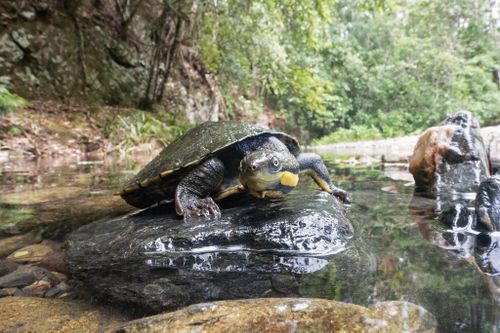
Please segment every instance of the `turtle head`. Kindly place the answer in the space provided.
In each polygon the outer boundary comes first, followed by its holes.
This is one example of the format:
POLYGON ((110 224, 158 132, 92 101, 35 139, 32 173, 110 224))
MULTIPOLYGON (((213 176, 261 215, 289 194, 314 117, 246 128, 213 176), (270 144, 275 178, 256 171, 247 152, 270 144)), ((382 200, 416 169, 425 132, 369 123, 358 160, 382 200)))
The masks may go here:
POLYGON ((299 165, 297 160, 294 155, 287 151, 259 150, 249 154, 242 159, 240 163, 240 182, 252 195, 260 198, 269 197, 279 197, 288 192, 296 186, 298 182, 299 165))

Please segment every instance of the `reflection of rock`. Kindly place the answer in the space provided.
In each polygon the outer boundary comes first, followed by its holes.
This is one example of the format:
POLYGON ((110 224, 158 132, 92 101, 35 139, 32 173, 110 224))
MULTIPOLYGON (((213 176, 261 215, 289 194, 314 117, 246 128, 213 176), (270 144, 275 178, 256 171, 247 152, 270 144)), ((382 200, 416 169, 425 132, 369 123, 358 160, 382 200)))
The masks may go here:
MULTIPOLYGON (((146 210, 122 219, 95 223, 82 227, 69 236, 67 260, 72 273, 100 292, 125 302, 139 304, 156 311, 208 300, 268 296, 284 294, 296 295, 297 285, 290 284, 288 291, 280 282, 291 276, 299 276, 317 271, 347 254, 338 254, 327 260, 319 256, 337 254, 345 249, 347 240, 352 234, 351 228, 338 201, 327 193, 316 191, 314 195, 297 190, 285 198, 269 202, 245 197, 244 206, 224 208, 221 220, 186 223, 177 217, 170 206, 162 206, 146 210), (273 282, 279 288, 273 290, 273 282)), ((349 274, 348 265, 355 264, 355 257, 350 260, 340 260, 338 275, 349 274)))
POLYGON ((103 309, 74 301, 54 299, 28 298, 26 297, 9 297, 0 299, 0 331, 5 332, 100 332, 117 326, 127 320, 123 316, 108 310, 103 309))
POLYGON ((328 300, 301 298, 274 298, 268 299, 225 301, 193 305, 178 311, 144 318, 127 323, 119 328, 119 332, 225 332, 354 332, 435 332, 437 324, 433 316, 424 309, 410 303, 399 302, 398 306, 392 305, 388 306, 380 305, 371 309, 351 304, 328 300))
POLYGON ((402 325, 401 332, 432 332, 436 330, 437 322, 432 314, 422 307, 414 304, 402 301, 387 301, 385 302, 377 303, 370 306, 369 308, 383 313, 397 319, 402 325))
POLYGON ((489 231, 500 231, 500 173, 488 178, 488 179, 481 183, 476 199, 475 206, 479 225, 489 231))
POLYGON ((478 266, 483 272, 488 274, 495 275, 500 275, 500 233, 496 232, 491 233, 480 233, 476 238, 475 255, 475 259, 478 266))
POLYGON ((476 118, 469 112, 457 112, 443 121, 439 126, 430 128, 421 135, 416 145, 410 161, 410 170, 416 182, 417 190, 429 194, 460 192, 476 192, 480 182, 486 178, 489 174, 488 158, 485 146, 479 130, 479 124, 476 118))
POLYGON ((57 232, 70 230, 104 217, 111 217, 127 213, 133 209, 117 196, 107 195, 92 196, 87 191, 80 188, 71 187, 65 188, 58 187, 54 188, 17 193, 12 193, 0 196, 0 234, 5 233, 9 234, 37 230, 50 231, 52 237, 57 232))
POLYGON ((474 216, 470 211, 464 204, 459 201, 454 202, 450 200, 443 205, 440 209, 439 220, 443 223, 448 227, 455 230, 460 228, 473 227, 475 226, 474 216))
POLYGON ((472 259, 475 240, 475 236, 469 233, 475 222, 474 216, 466 206, 459 200, 456 202, 450 199, 441 202, 443 197, 436 199, 437 200, 414 195, 409 207, 411 213, 418 224, 419 230, 422 236, 431 243, 445 250, 452 255, 458 258, 468 260, 472 259), (447 229, 433 227, 428 224, 437 216, 440 221, 447 229))

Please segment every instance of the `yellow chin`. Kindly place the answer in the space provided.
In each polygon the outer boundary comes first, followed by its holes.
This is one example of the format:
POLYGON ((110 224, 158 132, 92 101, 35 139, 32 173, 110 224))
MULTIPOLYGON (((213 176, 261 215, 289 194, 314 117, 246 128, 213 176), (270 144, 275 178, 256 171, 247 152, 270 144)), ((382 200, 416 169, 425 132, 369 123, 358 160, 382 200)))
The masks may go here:
POLYGON ((297 174, 292 173, 288 171, 278 173, 280 174, 280 183, 283 185, 291 187, 295 187, 298 183, 299 178, 297 174))
POLYGON ((295 187, 298 183, 299 178, 298 175, 288 171, 284 171, 275 174, 267 173, 259 173, 255 175, 242 175, 240 181, 249 191, 253 195, 260 198, 269 197, 279 197, 283 195, 283 191, 274 191, 270 185, 275 184, 280 184, 289 187, 295 187))

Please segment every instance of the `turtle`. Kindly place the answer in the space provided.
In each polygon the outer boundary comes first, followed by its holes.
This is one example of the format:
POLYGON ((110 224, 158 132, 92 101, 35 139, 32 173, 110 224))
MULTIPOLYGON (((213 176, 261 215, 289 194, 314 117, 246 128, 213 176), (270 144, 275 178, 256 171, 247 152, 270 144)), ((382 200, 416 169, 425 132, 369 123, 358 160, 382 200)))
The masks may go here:
POLYGON ((165 148, 139 172, 125 184, 119 194, 129 204, 138 208, 145 208, 164 201, 175 201, 175 211, 186 220, 198 217, 220 217, 220 209, 214 201, 220 200, 234 194, 246 191, 253 196, 260 198, 274 198, 282 196, 294 188, 299 180, 299 171, 307 170, 317 184, 325 191, 339 198, 345 202, 349 202, 345 191, 334 186, 330 179, 328 171, 319 155, 312 153, 301 153, 299 145, 296 139, 285 133, 262 128, 256 125, 235 121, 224 121, 212 122, 208 121, 189 130, 165 148))

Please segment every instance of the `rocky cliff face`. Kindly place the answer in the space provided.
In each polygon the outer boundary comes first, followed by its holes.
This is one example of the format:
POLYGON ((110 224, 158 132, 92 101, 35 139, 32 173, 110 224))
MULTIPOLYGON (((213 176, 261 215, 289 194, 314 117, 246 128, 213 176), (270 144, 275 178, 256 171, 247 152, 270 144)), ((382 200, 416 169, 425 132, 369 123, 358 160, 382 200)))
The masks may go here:
MULTIPOLYGON (((16 93, 27 98, 68 100, 74 99, 93 104, 136 106, 144 102, 148 95, 150 100, 157 100, 160 94, 162 106, 184 112, 188 120, 217 120, 222 103, 214 79, 205 71, 194 50, 189 44, 176 43, 176 31, 183 27, 179 18, 171 17, 161 1, 138 0, 134 1, 66 0, 43 0, 39 1, 10 1, 0 3, 0 82, 16 93), (173 56, 166 60, 168 54, 173 56)), ((189 29, 184 28, 184 40, 189 41, 189 29)))

